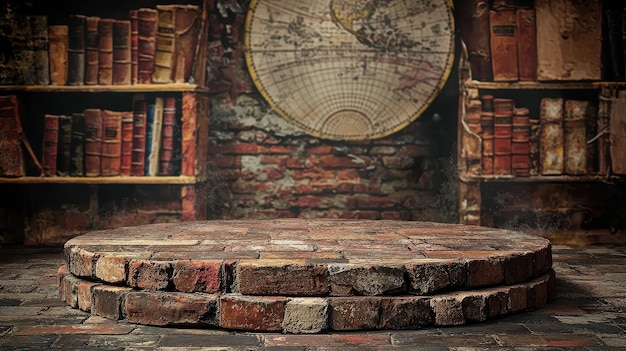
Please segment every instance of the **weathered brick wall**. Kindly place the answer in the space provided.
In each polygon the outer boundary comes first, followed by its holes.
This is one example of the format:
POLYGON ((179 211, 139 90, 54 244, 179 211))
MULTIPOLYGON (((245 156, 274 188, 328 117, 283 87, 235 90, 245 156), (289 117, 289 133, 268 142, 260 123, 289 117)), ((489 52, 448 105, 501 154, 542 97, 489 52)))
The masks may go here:
POLYGON ((241 9, 217 4, 211 14, 211 31, 209 40, 209 84, 212 94, 212 104, 210 118, 210 159, 212 179, 219 191, 212 194, 211 216, 221 218, 263 217, 352 218, 457 221, 455 187, 447 180, 454 175, 445 173, 444 168, 453 169, 452 155, 455 139, 457 96, 454 74, 440 96, 424 114, 406 128, 388 137, 373 141, 351 142, 330 141, 310 136, 274 113, 255 88, 248 73, 242 49, 247 1, 239 1, 241 9))

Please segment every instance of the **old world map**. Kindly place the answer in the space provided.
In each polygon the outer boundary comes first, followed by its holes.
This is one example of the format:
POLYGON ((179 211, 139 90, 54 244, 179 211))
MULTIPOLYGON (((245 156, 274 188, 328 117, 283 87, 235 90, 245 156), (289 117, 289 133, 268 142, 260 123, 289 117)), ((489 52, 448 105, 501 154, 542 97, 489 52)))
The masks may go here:
POLYGON ((454 32, 450 2, 444 0, 252 0, 247 18, 245 39, 246 59, 252 77, 260 92, 279 115, 313 135, 323 138, 338 140, 359 140, 380 138, 398 131, 420 116, 437 95, 448 77, 453 60, 454 32))

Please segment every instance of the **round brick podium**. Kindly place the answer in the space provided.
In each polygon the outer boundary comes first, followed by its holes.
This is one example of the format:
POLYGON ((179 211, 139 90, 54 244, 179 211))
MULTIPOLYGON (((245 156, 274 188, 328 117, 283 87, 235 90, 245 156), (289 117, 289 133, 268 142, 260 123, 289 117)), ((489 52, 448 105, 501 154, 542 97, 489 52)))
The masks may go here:
POLYGON ((445 326, 481 322, 541 307, 554 297, 555 276, 552 269, 551 244, 546 239, 508 230, 453 224, 402 221, 277 219, 273 220, 227 220, 156 224, 90 232, 72 239, 65 244, 66 264, 58 269, 59 297, 72 307, 111 319, 125 319, 133 323, 162 326, 174 325, 237 330, 312 333, 334 330, 416 329, 431 326, 445 326))

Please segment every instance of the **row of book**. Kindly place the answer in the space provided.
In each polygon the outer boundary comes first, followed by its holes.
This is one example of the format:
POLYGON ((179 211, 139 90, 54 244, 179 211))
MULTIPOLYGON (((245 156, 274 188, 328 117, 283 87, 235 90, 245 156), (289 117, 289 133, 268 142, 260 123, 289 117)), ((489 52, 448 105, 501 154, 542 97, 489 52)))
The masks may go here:
POLYGON ((472 170, 473 174, 492 175, 535 176, 540 175, 586 175, 593 172, 596 148, 594 143, 587 143, 596 132, 595 108, 589 101, 558 98, 542 98, 539 106, 540 114, 539 118, 531 117, 528 107, 516 107, 514 99, 505 98, 495 98, 491 95, 484 95, 479 98, 470 100, 466 110, 466 123, 470 132, 479 137, 480 143, 480 151, 475 153, 476 157, 472 170))
POLYGON ((47 25, 47 16, 32 16, 16 15, 0 17, 0 38, 3 38, 0 51, 5 59, 0 65, 0 85, 121 85, 163 83, 189 83, 194 71, 204 26, 200 7, 193 5, 157 5, 156 9, 142 8, 130 11, 128 19, 104 18, 74 14, 68 16, 67 23, 60 25, 47 25))
POLYGON ((4 158, 0 159, 0 177, 19 177, 25 175, 20 143, 25 139, 35 164, 40 168, 42 176, 73 176, 77 177, 120 176, 172 176, 180 173, 180 132, 180 102, 174 97, 155 97, 153 101, 147 101, 140 93, 134 101, 133 111, 115 111, 103 109, 91 108, 69 115, 60 115, 46 114, 44 118, 41 158, 36 157, 21 128, 17 99, 13 96, 0 96, 0 105, 3 112, 0 119, 0 133, 5 133, 0 144, 0 153, 4 158))
MULTIPOLYGON (((601 0, 584 1, 562 0, 538 0, 532 1, 494 0, 490 7, 487 2, 480 0, 465 0, 460 2, 458 17, 462 39, 466 46, 473 79, 481 81, 544 81, 577 80, 602 80, 602 50, 603 16, 601 0)), ((626 42, 626 25, 623 32, 619 27, 619 41, 612 41, 613 51, 621 56, 621 67, 615 68, 624 71, 624 54, 622 39, 626 42)), ((621 14, 626 7, 622 6, 619 10, 621 14)))

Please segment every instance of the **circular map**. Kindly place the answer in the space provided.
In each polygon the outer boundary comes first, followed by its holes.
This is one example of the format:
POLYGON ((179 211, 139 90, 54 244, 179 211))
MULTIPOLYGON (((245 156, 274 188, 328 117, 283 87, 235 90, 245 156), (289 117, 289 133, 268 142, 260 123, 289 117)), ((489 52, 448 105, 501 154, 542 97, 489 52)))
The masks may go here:
POLYGON ((313 135, 323 138, 339 140, 359 140, 379 138, 398 131, 420 116, 436 96, 449 76, 453 59, 454 34, 451 7, 448 0, 252 0, 248 12, 245 39, 247 64, 256 86, 278 114, 313 135))

